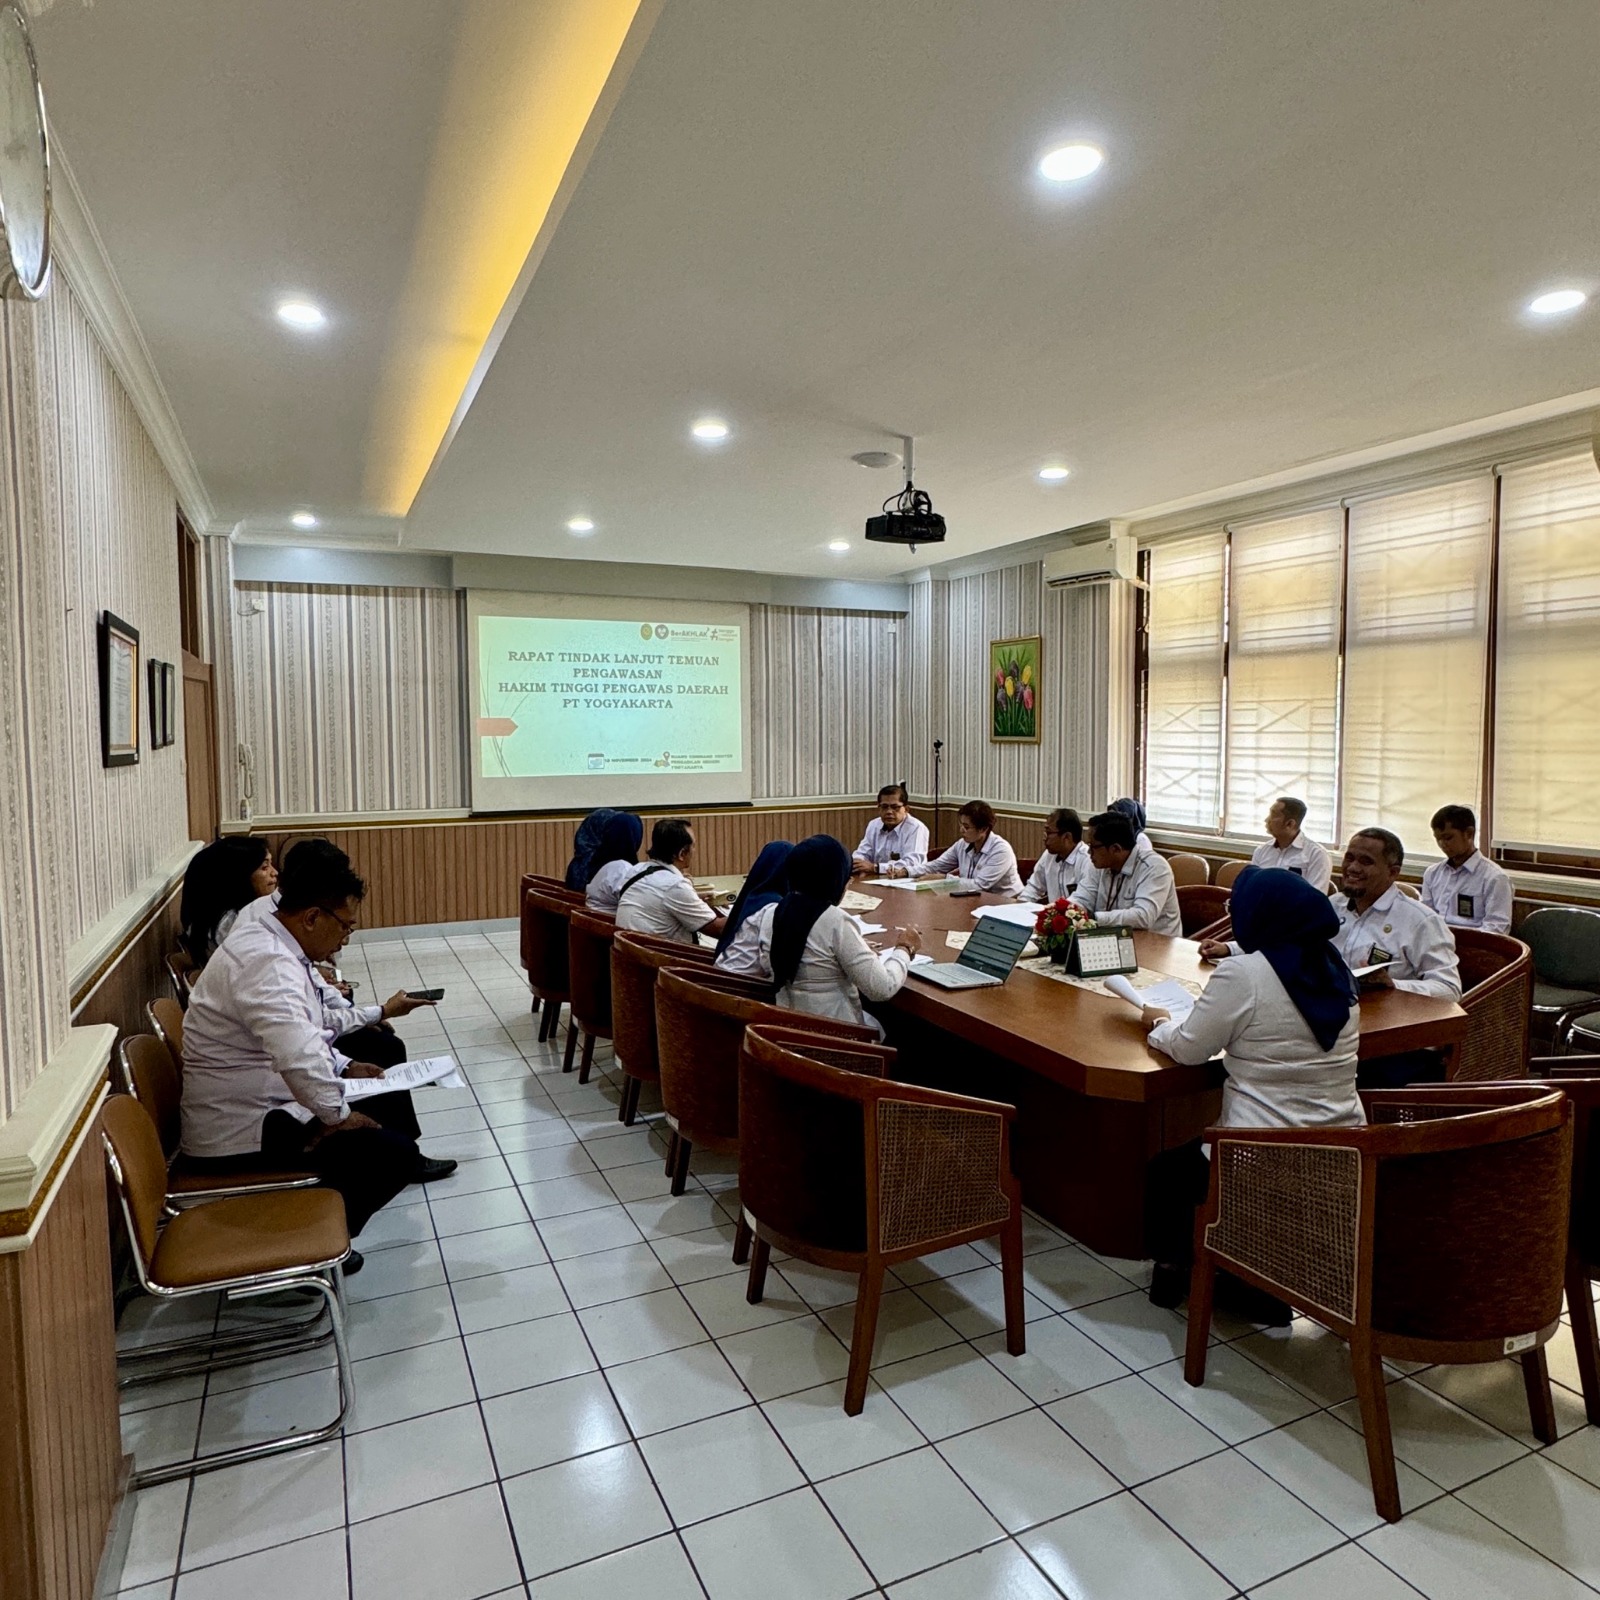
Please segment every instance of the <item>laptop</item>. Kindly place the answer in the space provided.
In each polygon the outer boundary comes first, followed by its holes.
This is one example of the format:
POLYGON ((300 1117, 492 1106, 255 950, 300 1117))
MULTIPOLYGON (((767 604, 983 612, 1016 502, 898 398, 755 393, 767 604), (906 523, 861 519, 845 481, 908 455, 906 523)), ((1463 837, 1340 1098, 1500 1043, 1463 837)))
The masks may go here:
POLYGON ((986 916, 978 918, 966 945, 955 962, 912 966, 911 975, 947 989, 962 989, 998 986, 1005 982, 1021 952, 1032 935, 1032 929, 1019 923, 986 916))

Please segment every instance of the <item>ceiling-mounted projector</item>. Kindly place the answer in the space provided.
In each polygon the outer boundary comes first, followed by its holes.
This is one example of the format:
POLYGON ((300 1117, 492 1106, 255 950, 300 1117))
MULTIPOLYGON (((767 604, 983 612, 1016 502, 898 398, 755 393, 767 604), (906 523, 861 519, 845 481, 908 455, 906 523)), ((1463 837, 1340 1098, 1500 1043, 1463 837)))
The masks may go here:
POLYGON ((913 480, 913 439, 904 439, 905 448, 903 459, 907 476, 905 488, 884 502, 881 514, 867 520, 865 530, 866 540, 907 545, 914 551, 918 544, 942 542, 946 536, 945 518, 934 512, 929 494, 915 488, 913 480))

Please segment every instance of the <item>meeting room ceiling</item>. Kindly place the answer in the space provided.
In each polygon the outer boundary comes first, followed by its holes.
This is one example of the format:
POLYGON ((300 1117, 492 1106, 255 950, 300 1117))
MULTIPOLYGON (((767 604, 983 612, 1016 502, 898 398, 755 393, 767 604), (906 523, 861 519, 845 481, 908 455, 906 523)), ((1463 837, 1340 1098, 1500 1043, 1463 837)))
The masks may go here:
MULTIPOLYGON (((1377 0, 1003 0, 664 0, 604 0, 612 34, 576 43, 569 10, 593 22, 602 0, 284 0, 268 6, 196 0, 53 0, 33 24, 53 121, 217 512, 251 537, 286 531, 296 509, 321 519, 306 542, 363 533, 410 547, 874 577, 1171 501, 1590 389, 1600 381, 1599 11, 1590 0, 1455 0, 1444 6, 1377 0), (499 340, 476 364, 473 393, 411 503, 399 436, 432 339, 472 366, 461 270, 504 242, 443 224, 506 177, 494 130, 551 104, 581 66, 591 109, 499 340), (860 525, 898 483, 849 457, 917 436, 917 477, 951 527, 942 552, 864 545, 860 525), (1042 153, 1073 140, 1098 145, 1106 161, 1084 182, 1053 186, 1036 171, 1042 153), (315 298, 329 321, 314 337, 284 330, 272 309, 287 292, 315 298), (1591 304, 1568 318, 1530 318, 1528 300, 1558 285, 1591 290, 1591 304), (715 416, 730 428, 719 445, 691 439, 691 424, 715 416), (521 27, 520 53, 494 47, 497 29, 521 27)), ((534 117, 517 134, 558 143, 534 117)))

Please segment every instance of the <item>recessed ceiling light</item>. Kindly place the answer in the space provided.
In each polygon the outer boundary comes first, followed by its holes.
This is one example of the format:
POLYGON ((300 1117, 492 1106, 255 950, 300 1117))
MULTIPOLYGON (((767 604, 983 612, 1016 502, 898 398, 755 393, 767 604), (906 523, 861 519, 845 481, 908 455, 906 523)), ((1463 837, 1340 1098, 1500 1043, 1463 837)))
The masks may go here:
POLYGON ((1576 310, 1585 304, 1588 298, 1585 292, 1577 289, 1562 289, 1541 294, 1530 302, 1527 309, 1533 314, 1541 316, 1557 315, 1576 310))
POLYGON ((1040 481, 1047 483, 1055 483, 1067 479, 1070 475, 1070 469, 1064 466, 1056 465, 1049 465, 1038 470, 1037 476, 1040 481))
POLYGON ((282 300, 277 306, 276 313, 280 321, 297 330, 306 331, 316 330, 324 326, 327 320, 326 315, 318 305, 308 299, 296 297, 282 300))
POLYGON ((1070 182, 1083 179, 1098 169, 1104 160, 1103 152, 1093 145, 1082 143, 1072 143, 1049 151, 1040 161, 1039 170, 1042 176, 1054 182, 1070 182))
POLYGON ((834 539, 828 543, 827 548, 832 552, 838 554, 848 553, 852 547, 847 539, 834 539))
POLYGON ((317 527, 319 519, 313 514, 303 511, 292 514, 291 521, 295 527, 303 529, 313 529, 317 527))
POLYGON ((592 520, 582 517, 578 517, 569 520, 566 524, 567 529, 572 533, 578 535, 585 535, 594 531, 595 525, 592 520))
POLYGON ((730 431, 728 424, 719 418, 707 417, 696 421, 692 426, 691 433, 696 440, 706 443, 719 443, 726 440, 730 431))

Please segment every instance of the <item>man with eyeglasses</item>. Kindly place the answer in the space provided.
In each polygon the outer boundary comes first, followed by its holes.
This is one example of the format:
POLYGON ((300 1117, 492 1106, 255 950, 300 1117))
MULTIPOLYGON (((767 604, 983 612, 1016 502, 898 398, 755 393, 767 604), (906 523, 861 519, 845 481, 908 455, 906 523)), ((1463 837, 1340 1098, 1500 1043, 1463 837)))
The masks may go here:
MULTIPOLYGON (((457 1163, 424 1159, 416 1144, 419 1130, 409 1093, 377 1094, 353 1109, 345 1094, 344 1079, 382 1077, 381 1067, 347 1058, 333 1049, 314 969, 341 949, 357 926, 365 885, 346 862, 324 855, 285 881, 278 910, 231 935, 207 964, 193 988, 184 1021, 181 1157, 192 1170, 221 1174, 250 1167, 313 1171, 343 1197, 350 1235, 356 1237, 373 1214, 409 1183, 447 1176, 457 1163)), ((362 1258, 353 1251, 345 1273, 359 1270, 362 1258)))
POLYGON ((915 876, 926 863, 929 846, 929 832, 924 824, 910 814, 908 792, 903 782, 881 788, 877 798, 877 816, 868 823, 862 840, 854 853, 852 867, 856 875, 883 875, 892 867, 894 876, 915 876))
POLYGON ((1059 899, 1072 899, 1079 883, 1086 879, 1093 870, 1088 847, 1082 842, 1083 825, 1078 813, 1070 808, 1059 808, 1050 813, 1044 824, 1044 848, 1021 895, 1022 900, 1053 905, 1059 899))

